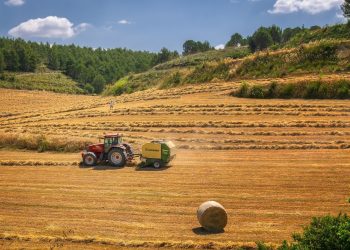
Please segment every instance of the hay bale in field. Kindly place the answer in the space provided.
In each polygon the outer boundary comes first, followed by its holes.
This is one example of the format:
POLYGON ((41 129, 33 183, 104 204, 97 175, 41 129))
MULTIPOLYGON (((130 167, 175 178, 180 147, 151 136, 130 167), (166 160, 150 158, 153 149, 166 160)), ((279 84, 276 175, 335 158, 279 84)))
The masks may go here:
POLYGON ((213 201, 208 201, 203 203, 199 206, 199 207, 197 211, 197 217, 199 222, 203 228, 210 232, 218 232, 223 231, 223 230, 227 224, 227 213, 225 209, 222 205, 217 202, 213 201))

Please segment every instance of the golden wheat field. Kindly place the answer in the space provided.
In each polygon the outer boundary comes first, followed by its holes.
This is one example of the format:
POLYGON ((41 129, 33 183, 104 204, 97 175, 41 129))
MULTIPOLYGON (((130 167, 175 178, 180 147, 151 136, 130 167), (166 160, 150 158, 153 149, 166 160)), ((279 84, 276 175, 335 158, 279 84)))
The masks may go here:
MULTIPOLYGON (((261 100, 233 98, 227 94, 239 86, 240 82, 203 84, 168 90, 150 90, 117 97, 79 96, 30 91, 1 90, 0 123, 1 146, 0 155, 0 248, 11 249, 23 248, 28 249, 73 249, 182 248, 235 248, 244 247, 254 249, 258 241, 278 244, 306 226, 312 217, 349 211, 349 206, 346 202, 350 195, 350 102, 346 100, 261 100), (170 167, 159 170, 137 168, 135 164, 119 169, 103 166, 84 168, 79 165, 80 152, 39 152, 5 146, 17 137, 26 140, 41 135, 54 142, 85 143, 98 141, 98 137, 108 132, 121 132, 137 151, 143 143, 158 138, 171 139, 178 146, 177 157, 170 167), (196 210, 201 203, 208 200, 216 200, 226 207, 230 221, 222 234, 208 234, 200 229, 196 216, 196 210), (108 103, 112 98, 117 104, 110 111, 108 103)), ((348 75, 328 75, 323 78, 349 78, 348 75)), ((295 77, 277 80, 281 82, 295 81, 295 77)), ((302 79, 317 79, 311 75, 302 79)))

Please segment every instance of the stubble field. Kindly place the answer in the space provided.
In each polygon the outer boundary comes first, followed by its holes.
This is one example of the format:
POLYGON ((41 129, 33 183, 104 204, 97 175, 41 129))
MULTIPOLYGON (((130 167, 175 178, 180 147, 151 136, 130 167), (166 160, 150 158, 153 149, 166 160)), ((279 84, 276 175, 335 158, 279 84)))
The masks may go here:
MULTIPOLYGON (((9 248, 114 248, 153 247, 193 248, 255 246, 255 242, 262 241, 277 244, 308 223, 312 217, 348 211, 347 199, 350 194, 350 106, 349 100, 261 100, 232 98, 227 94, 241 84, 237 83, 205 84, 169 90, 151 90, 113 98, 90 96, 80 96, 0 89, 2 103, 0 107, 1 138, 12 137, 30 138, 44 134, 48 140, 96 142, 99 136, 109 132, 123 132, 126 141, 131 142, 137 150, 145 142, 155 138, 172 139, 178 147, 177 158, 169 167, 159 171, 148 169, 138 169, 135 164, 121 169, 99 166, 92 168, 83 168, 78 165, 80 158, 80 153, 37 152, 4 146, 0 153, 0 247, 9 248), (196 217, 196 208, 205 200, 216 200, 225 206, 229 215, 229 223, 223 234, 206 234, 199 227, 196 217), (109 111, 108 102, 112 99, 116 101, 114 109, 109 111)), ((330 78, 335 78, 340 76, 324 76, 330 78)), ((290 79, 278 79, 286 82, 290 79)), ((318 76, 307 76, 312 79, 318 76)))

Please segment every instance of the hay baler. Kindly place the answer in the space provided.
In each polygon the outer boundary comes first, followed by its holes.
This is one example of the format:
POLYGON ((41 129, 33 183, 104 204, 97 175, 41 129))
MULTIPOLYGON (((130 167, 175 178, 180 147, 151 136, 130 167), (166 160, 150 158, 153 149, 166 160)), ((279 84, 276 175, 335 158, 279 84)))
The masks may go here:
POLYGON ((129 162, 133 161, 135 157, 140 157, 141 162, 140 166, 152 166, 155 168, 160 168, 166 165, 175 158, 175 145, 171 141, 163 140, 152 141, 143 145, 142 150, 140 154, 135 154, 132 148, 129 144, 123 142, 121 134, 111 134, 103 136, 104 142, 102 143, 89 145, 86 150, 82 151, 83 164, 87 166, 93 166, 101 162, 107 162, 111 165, 117 167, 123 167, 129 162))
POLYGON ((176 157, 175 149, 175 145, 170 141, 166 140, 155 140, 145 144, 142 147, 142 152, 140 156, 141 164, 144 166, 152 166, 155 168, 160 168, 166 165, 176 157))

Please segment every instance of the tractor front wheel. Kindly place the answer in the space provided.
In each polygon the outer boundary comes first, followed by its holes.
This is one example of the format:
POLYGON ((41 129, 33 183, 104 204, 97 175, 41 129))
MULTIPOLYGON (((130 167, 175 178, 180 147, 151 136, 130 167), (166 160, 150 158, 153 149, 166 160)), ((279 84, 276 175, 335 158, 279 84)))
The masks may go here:
POLYGON ((91 152, 86 153, 83 157, 83 161, 84 165, 88 166, 92 166, 96 165, 97 161, 97 158, 95 154, 91 152))
POLYGON ((115 167, 124 167, 126 163, 126 158, 124 150, 120 148, 115 148, 110 151, 108 155, 108 160, 111 165, 115 167))

